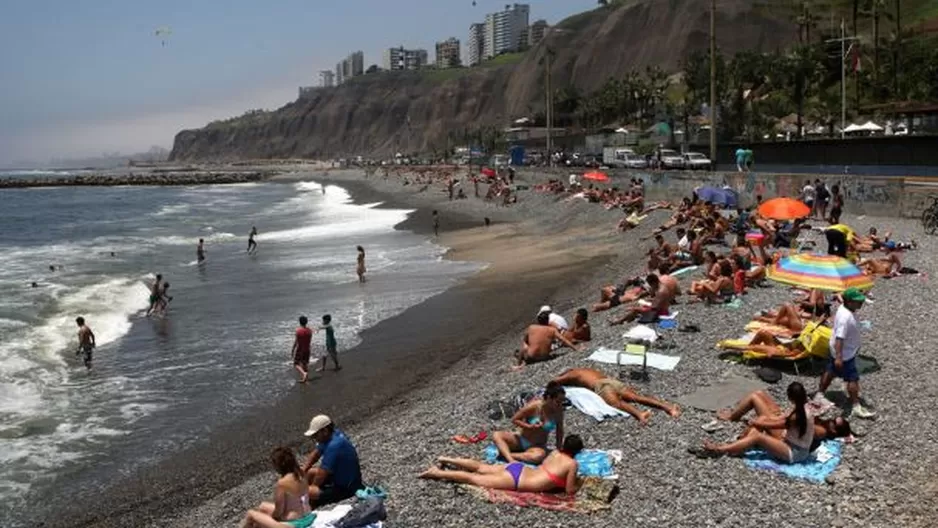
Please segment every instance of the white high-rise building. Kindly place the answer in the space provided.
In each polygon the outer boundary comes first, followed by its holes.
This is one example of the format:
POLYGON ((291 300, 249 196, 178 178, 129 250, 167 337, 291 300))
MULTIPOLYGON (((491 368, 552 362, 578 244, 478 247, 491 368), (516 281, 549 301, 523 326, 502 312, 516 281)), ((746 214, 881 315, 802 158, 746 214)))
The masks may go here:
POLYGON ((320 87, 329 88, 335 86, 335 73, 330 70, 323 70, 319 72, 320 82, 320 87))
POLYGON ((452 68, 461 66, 460 40, 454 38, 450 38, 446 40, 436 43, 436 68, 443 69, 452 68))
POLYGON ((526 47, 529 21, 530 6, 526 4, 505 5, 505 11, 487 14, 485 21, 483 58, 488 59, 503 53, 520 50, 526 47))
POLYGON ((484 55, 485 37, 485 24, 481 23, 475 23, 470 26, 469 33, 469 37, 467 46, 468 60, 468 66, 474 66, 478 64, 482 61, 484 55))
POLYGON ((424 49, 406 49, 402 47, 388 48, 384 54, 384 68, 389 71, 406 70, 418 70, 428 65, 428 52, 424 49))

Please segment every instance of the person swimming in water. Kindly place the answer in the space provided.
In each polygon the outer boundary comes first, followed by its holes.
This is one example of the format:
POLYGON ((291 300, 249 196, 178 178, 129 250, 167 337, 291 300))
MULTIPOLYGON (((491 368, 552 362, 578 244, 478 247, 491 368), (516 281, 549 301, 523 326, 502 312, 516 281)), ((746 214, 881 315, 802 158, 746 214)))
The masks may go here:
POLYGON ((204 239, 200 238, 197 247, 197 263, 201 263, 205 260, 204 245, 204 239))
POLYGON ((157 273, 155 281, 152 285, 150 289, 149 301, 149 305, 145 315, 149 316, 157 306, 157 302, 159 301, 162 290, 162 275, 157 273))
POLYGON ((252 226, 249 236, 247 252, 251 253, 256 251, 257 244, 254 238, 258 235, 257 231, 256 226, 252 226))

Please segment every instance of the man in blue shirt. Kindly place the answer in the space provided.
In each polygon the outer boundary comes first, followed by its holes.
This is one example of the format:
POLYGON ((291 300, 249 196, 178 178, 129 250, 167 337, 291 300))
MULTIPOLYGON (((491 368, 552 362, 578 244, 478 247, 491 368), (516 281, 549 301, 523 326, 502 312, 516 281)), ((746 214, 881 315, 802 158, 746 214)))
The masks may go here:
POLYGON ((316 446, 301 469, 306 474, 309 484, 310 507, 315 507, 337 502, 355 495, 356 490, 362 488, 361 470, 357 452, 344 433, 337 429, 327 415, 317 415, 311 421, 305 436, 314 438, 316 446), (318 461, 319 467, 313 467, 318 461))

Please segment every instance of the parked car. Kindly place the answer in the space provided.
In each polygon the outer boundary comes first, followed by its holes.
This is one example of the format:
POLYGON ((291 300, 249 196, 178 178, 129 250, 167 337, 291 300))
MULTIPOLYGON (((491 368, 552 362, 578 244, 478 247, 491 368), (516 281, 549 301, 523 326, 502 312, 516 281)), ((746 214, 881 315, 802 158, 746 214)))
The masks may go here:
POLYGON ((602 165, 600 161, 597 156, 588 155, 581 158, 582 166, 589 168, 598 168, 602 165))
POLYGON ((667 149, 660 149, 660 156, 662 168, 667 169, 684 169, 684 159, 681 154, 673 150, 667 149))
POLYGON ((620 155, 619 161, 617 162, 626 168, 631 169, 648 169, 648 161, 642 156, 632 153, 620 155))
POLYGON ((711 160, 703 154, 694 152, 688 152, 683 154, 684 168, 691 170, 710 170, 712 165, 711 160))

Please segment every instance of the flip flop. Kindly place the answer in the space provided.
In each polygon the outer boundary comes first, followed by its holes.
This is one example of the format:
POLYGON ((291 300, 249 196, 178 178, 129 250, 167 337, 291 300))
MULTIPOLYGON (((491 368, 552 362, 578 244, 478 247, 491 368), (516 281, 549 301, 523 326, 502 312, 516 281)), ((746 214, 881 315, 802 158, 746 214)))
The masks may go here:
POLYGON ((686 324, 679 328, 680 333, 681 332, 690 333, 697 333, 701 331, 699 327, 697 325, 693 324, 686 324))
POLYGON ((487 432, 483 430, 471 437, 464 435, 456 435, 452 437, 452 441, 462 444, 475 444, 481 442, 487 438, 487 432))

